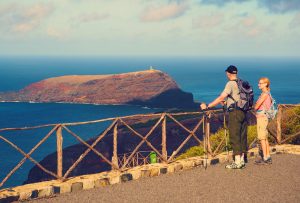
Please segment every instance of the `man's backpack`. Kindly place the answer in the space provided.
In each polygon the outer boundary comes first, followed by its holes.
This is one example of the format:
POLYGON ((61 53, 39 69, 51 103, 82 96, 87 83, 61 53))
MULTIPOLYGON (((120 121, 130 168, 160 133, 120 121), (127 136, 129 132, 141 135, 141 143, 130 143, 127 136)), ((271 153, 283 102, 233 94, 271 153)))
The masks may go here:
POLYGON ((275 118, 278 111, 278 109, 277 104, 275 100, 272 96, 271 93, 268 93, 269 97, 270 95, 271 101, 271 105, 269 109, 265 109, 265 108, 263 105, 265 115, 266 115, 269 120, 271 120, 275 118))
POLYGON ((235 101, 231 95, 229 95, 236 103, 236 107, 244 111, 248 111, 251 110, 254 102, 254 94, 252 86, 250 85, 248 81, 244 81, 238 78, 239 79, 235 80, 237 83, 238 88, 239 90, 240 100, 236 101, 235 101))

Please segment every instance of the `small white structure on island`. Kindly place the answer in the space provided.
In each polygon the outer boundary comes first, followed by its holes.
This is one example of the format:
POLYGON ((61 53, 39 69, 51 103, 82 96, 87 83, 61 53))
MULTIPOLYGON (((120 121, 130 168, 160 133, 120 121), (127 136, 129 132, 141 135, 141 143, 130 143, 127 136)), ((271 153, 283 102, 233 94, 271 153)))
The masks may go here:
POLYGON ((149 70, 153 71, 154 70, 155 70, 151 65, 149 68, 149 70))

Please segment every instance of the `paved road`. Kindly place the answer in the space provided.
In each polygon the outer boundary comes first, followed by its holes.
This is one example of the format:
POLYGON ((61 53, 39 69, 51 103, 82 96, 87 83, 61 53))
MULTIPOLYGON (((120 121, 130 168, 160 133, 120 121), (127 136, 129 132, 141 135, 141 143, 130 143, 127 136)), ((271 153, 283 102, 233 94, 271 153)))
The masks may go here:
POLYGON ((206 171, 204 168, 197 168, 172 174, 168 174, 157 177, 143 179, 126 183, 74 193, 70 193, 47 199, 38 200, 35 202, 60 202, 64 203, 69 202, 126 202, 130 203, 139 202, 225 202, 300 202, 300 155, 293 155, 282 154, 273 156, 273 164, 261 166, 253 165, 253 158, 244 170, 225 170, 224 164, 209 167, 206 171))

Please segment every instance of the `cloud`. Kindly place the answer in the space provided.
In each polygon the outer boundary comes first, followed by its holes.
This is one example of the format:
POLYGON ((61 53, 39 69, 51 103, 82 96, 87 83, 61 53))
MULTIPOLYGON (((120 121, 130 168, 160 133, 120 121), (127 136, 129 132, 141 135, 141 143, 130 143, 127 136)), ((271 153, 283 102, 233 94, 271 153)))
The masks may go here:
POLYGON ((241 23, 246 27, 251 27, 257 24, 255 23, 257 22, 255 17, 251 16, 250 16, 243 18, 241 21, 241 23))
MULTIPOLYGON (((300 0, 256 0, 256 1, 261 8, 266 8, 272 13, 285 13, 287 12, 300 10, 300 0)), ((219 7, 222 7, 229 3, 243 3, 252 1, 254 0, 201 0, 200 2, 201 4, 210 5, 215 5, 219 7)))
POLYGON ((9 5, 4 5, 0 6, 0 19, 4 18, 6 15, 15 10, 16 6, 16 4, 7 4, 9 5))
POLYGON ((271 35, 270 34, 270 33, 274 33, 274 23, 273 23, 266 25, 260 25, 257 23, 246 29, 245 30, 245 35, 252 38, 259 38, 264 36, 268 38, 268 40, 270 40, 274 38, 275 34, 271 35))
POLYGON ((255 37, 259 36, 263 33, 263 29, 262 29, 259 27, 255 27, 251 29, 244 33, 248 36, 251 37, 255 37))
POLYGON ((297 11, 300 10, 300 0, 259 0, 259 5, 265 7, 272 13, 285 13, 293 11, 297 11))
POLYGON ((71 27, 76 28, 82 25, 83 24, 93 23, 103 21, 109 18, 110 16, 109 14, 105 13, 102 14, 98 13, 82 13, 82 14, 75 16, 69 19, 71 27))
POLYGON ((76 24, 87 23, 95 22, 97 21, 101 21, 108 18, 109 16, 109 14, 90 13, 82 14, 78 16, 72 18, 71 21, 76 24))
POLYGON ((12 29, 12 30, 16 32, 23 33, 28 32, 34 29, 35 26, 36 28, 36 24, 30 23, 21 23, 14 25, 12 29))
POLYGON ((50 4, 35 4, 28 6, 23 6, 15 4, 10 4, 0 8, 0 24, 2 28, 7 30, 10 32, 23 33, 31 31, 39 27, 43 21, 53 13, 54 9, 54 7, 50 4))
POLYGON ((169 4, 160 6, 153 7, 147 7, 144 11, 140 18, 141 21, 146 22, 157 22, 176 18, 182 15, 187 11, 188 7, 185 1, 176 1, 178 2, 171 1, 169 4))
POLYGON ((249 13, 247 12, 243 12, 236 15, 238 17, 248 17, 249 15, 249 13))
POLYGON ((222 14, 213 14, 211 15, 201 16, 194 20, 193 21, 193 27, 195 28, 199 28, 210 29, 218 26, 219 25, 223 23, 224 19, 224 15, 222 14))
POLYGON ((295 16, 289 24, 289 27, 292 28, 300 27, 300 13, 296 14, 295 16))
POLYGON ((235 37, 239 37, 244 38, 244 37, 251 38, 257 38, 268 35, 273 32, 274 24, 268 24, 270 25, 265 24, 265 25, 260 21, 254 16, 251 16, 249 15, 245 17, 241 17, 238 21, 226 28, 224 30, 230 33, 233 33, 235 37))
POLYGON ((67 35, 69 32, 66 28, 62 29, 59 29, 55 27, 50 26, 48 27, 46 32, 49 37, 57 39, 66 39, 67 35))
POLYGON ((227 4, 228 3, 242 3, 251 1, 249 0, 202 0, 201 3, 201 4, 214 5, 221 7, 227 4))

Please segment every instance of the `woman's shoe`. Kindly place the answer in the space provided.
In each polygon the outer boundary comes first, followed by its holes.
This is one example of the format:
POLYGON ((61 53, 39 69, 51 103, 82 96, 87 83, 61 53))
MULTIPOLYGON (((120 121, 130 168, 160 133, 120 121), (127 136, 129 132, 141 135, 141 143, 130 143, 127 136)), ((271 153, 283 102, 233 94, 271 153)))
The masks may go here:
POLYGON ((256 159, 254 164, 259 165, 267 165, 268 164, 265 160, 261 159, 257 160, 256 159))
POLYGON ((272 158, 270 157, 266 160, 264 161, 268 164, 272 164, 272 158))

